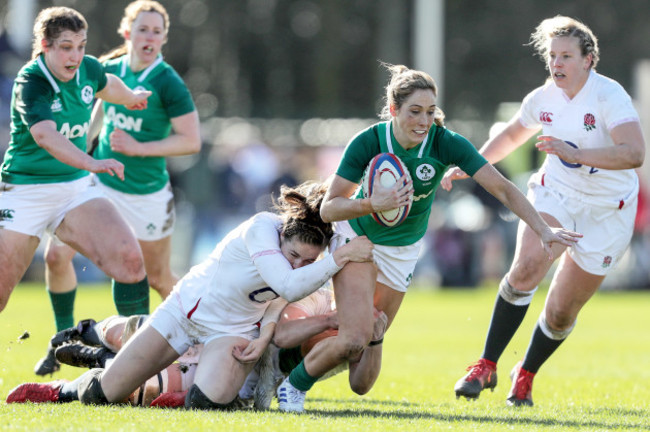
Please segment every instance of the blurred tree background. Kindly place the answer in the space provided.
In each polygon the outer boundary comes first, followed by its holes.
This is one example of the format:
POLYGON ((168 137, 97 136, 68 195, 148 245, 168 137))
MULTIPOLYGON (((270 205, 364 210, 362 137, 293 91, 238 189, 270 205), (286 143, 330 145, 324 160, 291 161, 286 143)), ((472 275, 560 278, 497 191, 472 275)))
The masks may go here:
MULTIPOLYGON (((324 118, 375 117, 381 105, 382 89, 387 77, 377 61, 413 65, 412 45, 414 0, 160 0, 169 11, 172 22, 169 41, 163 51, 167 61, 178 70, 190 86, 203 117, 324 118)), ((524 45, 535 26, 544 18, 560 14, 578 18, 590 26, 600 40, 602 58, 599 71, 618 80, 630 93, 634 93, 632 72, 636 61, 650 57, 650 28, 647 24, 650 13, 648 0, 628 0, 621 2, 606 0, 545 1, 523 0, 451 0, 445 2, 444 109, 450 118, 490 120, 501 101, 520 101, 529 90, 541 84, 546 76, 543 63, 532 56, 532 49, 524 45)), ((115 31, 128 0, 36 0, 37 9, 53 5, 73 6, 85 15, 90 24, 88 53, 99 55, 122 41, 115 31)), ((10 0, 0 0, 0 15, 7 17, 10 0)))

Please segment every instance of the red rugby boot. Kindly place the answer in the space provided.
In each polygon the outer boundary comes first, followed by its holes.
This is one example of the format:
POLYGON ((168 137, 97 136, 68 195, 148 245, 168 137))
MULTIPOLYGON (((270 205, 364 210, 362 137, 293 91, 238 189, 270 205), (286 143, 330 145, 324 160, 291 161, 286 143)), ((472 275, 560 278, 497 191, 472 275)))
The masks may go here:
POLYGON ((151 407, 170 408, 184 407, 185 403, 185 398, 188 390, 180 392, 168 392, 162 393, 156 398, 152 401, 150 405, 151 407))
POLYGON ((46 383, 25 383, 18 386, 11 390, 7 396, 6 403, 19 403, 32 402, 36 403, 53 402, 57 402, 59 398, 59 393, 63 384, 69 382, 66 380, 59 380, 46 383))
POLYGON ((508 406, 533 406, 532 393, 532 385, 535 374, 521 368, 522 362, 520 361, 515 366, 511 372, 510 376, 512 381, 512 386, 507 399, 506 402, 508 406))
POLYGON ((476 399, 482 390, 489 389, 493 391, 497 384, 496 363, 486 359, 482 358, 474 364, 470 365, 467 369, 469 372, 457 382, 454 389, 457 397, 463 396, 469 399, 476 399))

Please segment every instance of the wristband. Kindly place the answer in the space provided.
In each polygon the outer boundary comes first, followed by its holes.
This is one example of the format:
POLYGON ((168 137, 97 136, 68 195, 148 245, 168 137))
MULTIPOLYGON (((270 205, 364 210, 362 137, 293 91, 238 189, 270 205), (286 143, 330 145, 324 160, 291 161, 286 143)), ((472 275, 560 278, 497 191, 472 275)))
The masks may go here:
POLYGON ((372 341, 369 342, 368 346, 375 346, 383 343, 383 336, 381 339, 372 341))

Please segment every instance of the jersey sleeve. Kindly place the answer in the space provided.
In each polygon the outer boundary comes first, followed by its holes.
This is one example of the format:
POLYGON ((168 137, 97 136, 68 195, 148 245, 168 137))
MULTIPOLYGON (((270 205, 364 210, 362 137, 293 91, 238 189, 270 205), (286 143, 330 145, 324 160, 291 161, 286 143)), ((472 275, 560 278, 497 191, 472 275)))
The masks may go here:
POLYGON ((619 83, 612 81, 602 89, 598 99, 604 102, 600 105, 604 108, 602 112, 607 129, 611 131, 612 129, 621 124, 634 121, 639 122, 639 115, 634 107, 630 96, 619 83))
POLYGON ((107 84, 108 79, 105 70, 103 66, 99 61, 99 60, 92 56, 86 55, 84 59, 85 66, 86 65, 88 76, 98 83, 95 92, 99 92, 104 89, 107 84))
POLYGON ((488 162, 478 151, 471 142, 461 135, 446 129, 445 134, 446 135, 443 139, 446 144, 441 149, 441 156, 445 164, 457 166, 470 176, 472 176, 482 167, 488 162))
POLYGON ((50 120, 54 121, 54 117, 52 113, 51 107, 54 97, 54 92, 50 85, 44 78, 30 74, 26 74, 16 79, 15 88, 14 87, 15 106, 21 118, 22 122, 30 128, 35 124, 45 120, 50 120))
POLYGON ((281 252, 279 234, 273 218, 270 214, 261 213, 257 215, 244 236, 245 243, 251 257, 260 275, 272 290, 288 301, 293 302, 305 297, 320 287, 332 276, 341 268, 336 264, 332 255, 326 257, 313 263, 294 270, 291 265, 281 252))
POLYGON ((376 127, 370 127, 360 132, 350 140, 345 149, 337 169, 336 174, 345 179, 358 184, 361 180, 365 170, 371 158, 380 152, 379 140, 377 136, 376 127))
POLYGON ((538 114, 537 115, 536 102, 537 96, 542 90, 542 88, 538 88, 529 93, 523 100, 519 110, 517 114, 519 118, 520 123, 526 128, 532 129, 540 127, 541 125, 538 114))
POLYGON ((195 111, 195 106, 190 92, 180 76, 172 69, 167 69, 166 74, 165 85, 159 89, 160 98, 169 118, 175 118, 189 113, 195 111))

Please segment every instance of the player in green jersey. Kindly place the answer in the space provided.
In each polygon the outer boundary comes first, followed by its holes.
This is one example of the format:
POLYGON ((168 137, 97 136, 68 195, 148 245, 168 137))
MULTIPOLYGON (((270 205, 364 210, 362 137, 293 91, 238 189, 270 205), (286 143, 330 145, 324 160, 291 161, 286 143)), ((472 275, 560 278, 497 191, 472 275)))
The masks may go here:
MULTIPOLYGON (((145 110, 133 111, 106 101, 96 103, 91 122, 89 142, 99 133, 99 143, 93 154, 97 159, 114 158, 125 165, 125 177, 123 181, 106 174, 98 174, 97 185, 116 206, 129 225, 133 228, 143 253, 145 267, 150 285, 165 299, 178 279, 170 268, 171 240, 175 217, 174 202, 165 161, 166 156, 186 155, 198 152, 201 145, 198 114, 186 85, 171 66, 162 60, 161 50, 167 39, 169 27, 169 17, 165 8, 157 1, 140 0, 130 3, 126 8, 117 33, 124 38, 125 43, 100 58, 107 72, 117 75, 131 89, 144 88, 152 92, 145 110)), ((46 285, 52 299, 57 331, 70 327, 73 323, 73 304, 77 281, 72 261, 76 251, 50 237, 46 252, 46 285), (68 298, 69 302, 59 301, 68 298)), ((53 358, 49 348, 47 358, 53 358)))
MULTIPOLYGON (((402 66, 385 65, 393 76, 386 89, 386 104, 381 115, 386 121, 372 126, 356 135, 348 145, 322 204, 321 215, 325 221, 338 221, 334 227, 342 242, 364 234, 375 244, 374 263, 351 263, 333 278, 339 318, 339 334, 317 345, 278 388, 279 409, 283 411, 300 412, 304 410, 305 393, 320 377, 340 363, 357 356, 365 349, 375 349, 384 339, 371 341, 373 326, 373 305, 388 316, 388 327, 395 317, 412 278, 430 213, 435 192, 447 167, 451 165, 459 166, 524 221, 538 234, 550 258, 552 243, 573 244, 580 235, 569 231, 549 227, 517 188, 484 159, 467 139, 443 127, 444 115, 436 103, 437 88, 432 78, 425 73, 402 66), (395 153, 409 169, 413 181, 406 181, 406 175, 392 187, 384 188, 376 182, 372 197, 355 194, 366 167, 372 158, 380 152, 395 153), (380 225, 369 215, 374 212, 395 209, 412 201, 412 207, 407 219, 400 225, 388 228, 380 225)), ((375 380, 371 380, 366 388, 352 390, 361 394, 370 390, 375 380)), ((375 379, 379 372, 379 366, 375 370, 375 379)))
POLYGON ((13 289, 20 281, 31 261, 43 234, 49 232, 88 257, 114 279, 118 292, 132 294, 128 303, 122 297, 116 299, 116 307, 124 313, 147 313, 149 308, 148 285, 141 250, 130 229, 112 204, 91 186, 89 172, 102 173, 124 179, 124 165, 116 159, 94 159, 85 153, 86 135, 89 128, 93 101, 96 96, 136 110, 146 108, 150 90, 130 90, 117 76, 106 73, 97 59, 85 55, 87 24, 83 16, 73 9, 62 7, 52 7, 40 11, 34 26, 33 59, 21 69, 14 83, 11 106, 11 140, 0 170, 0 298, 0 311, 5 307, 13 289))

